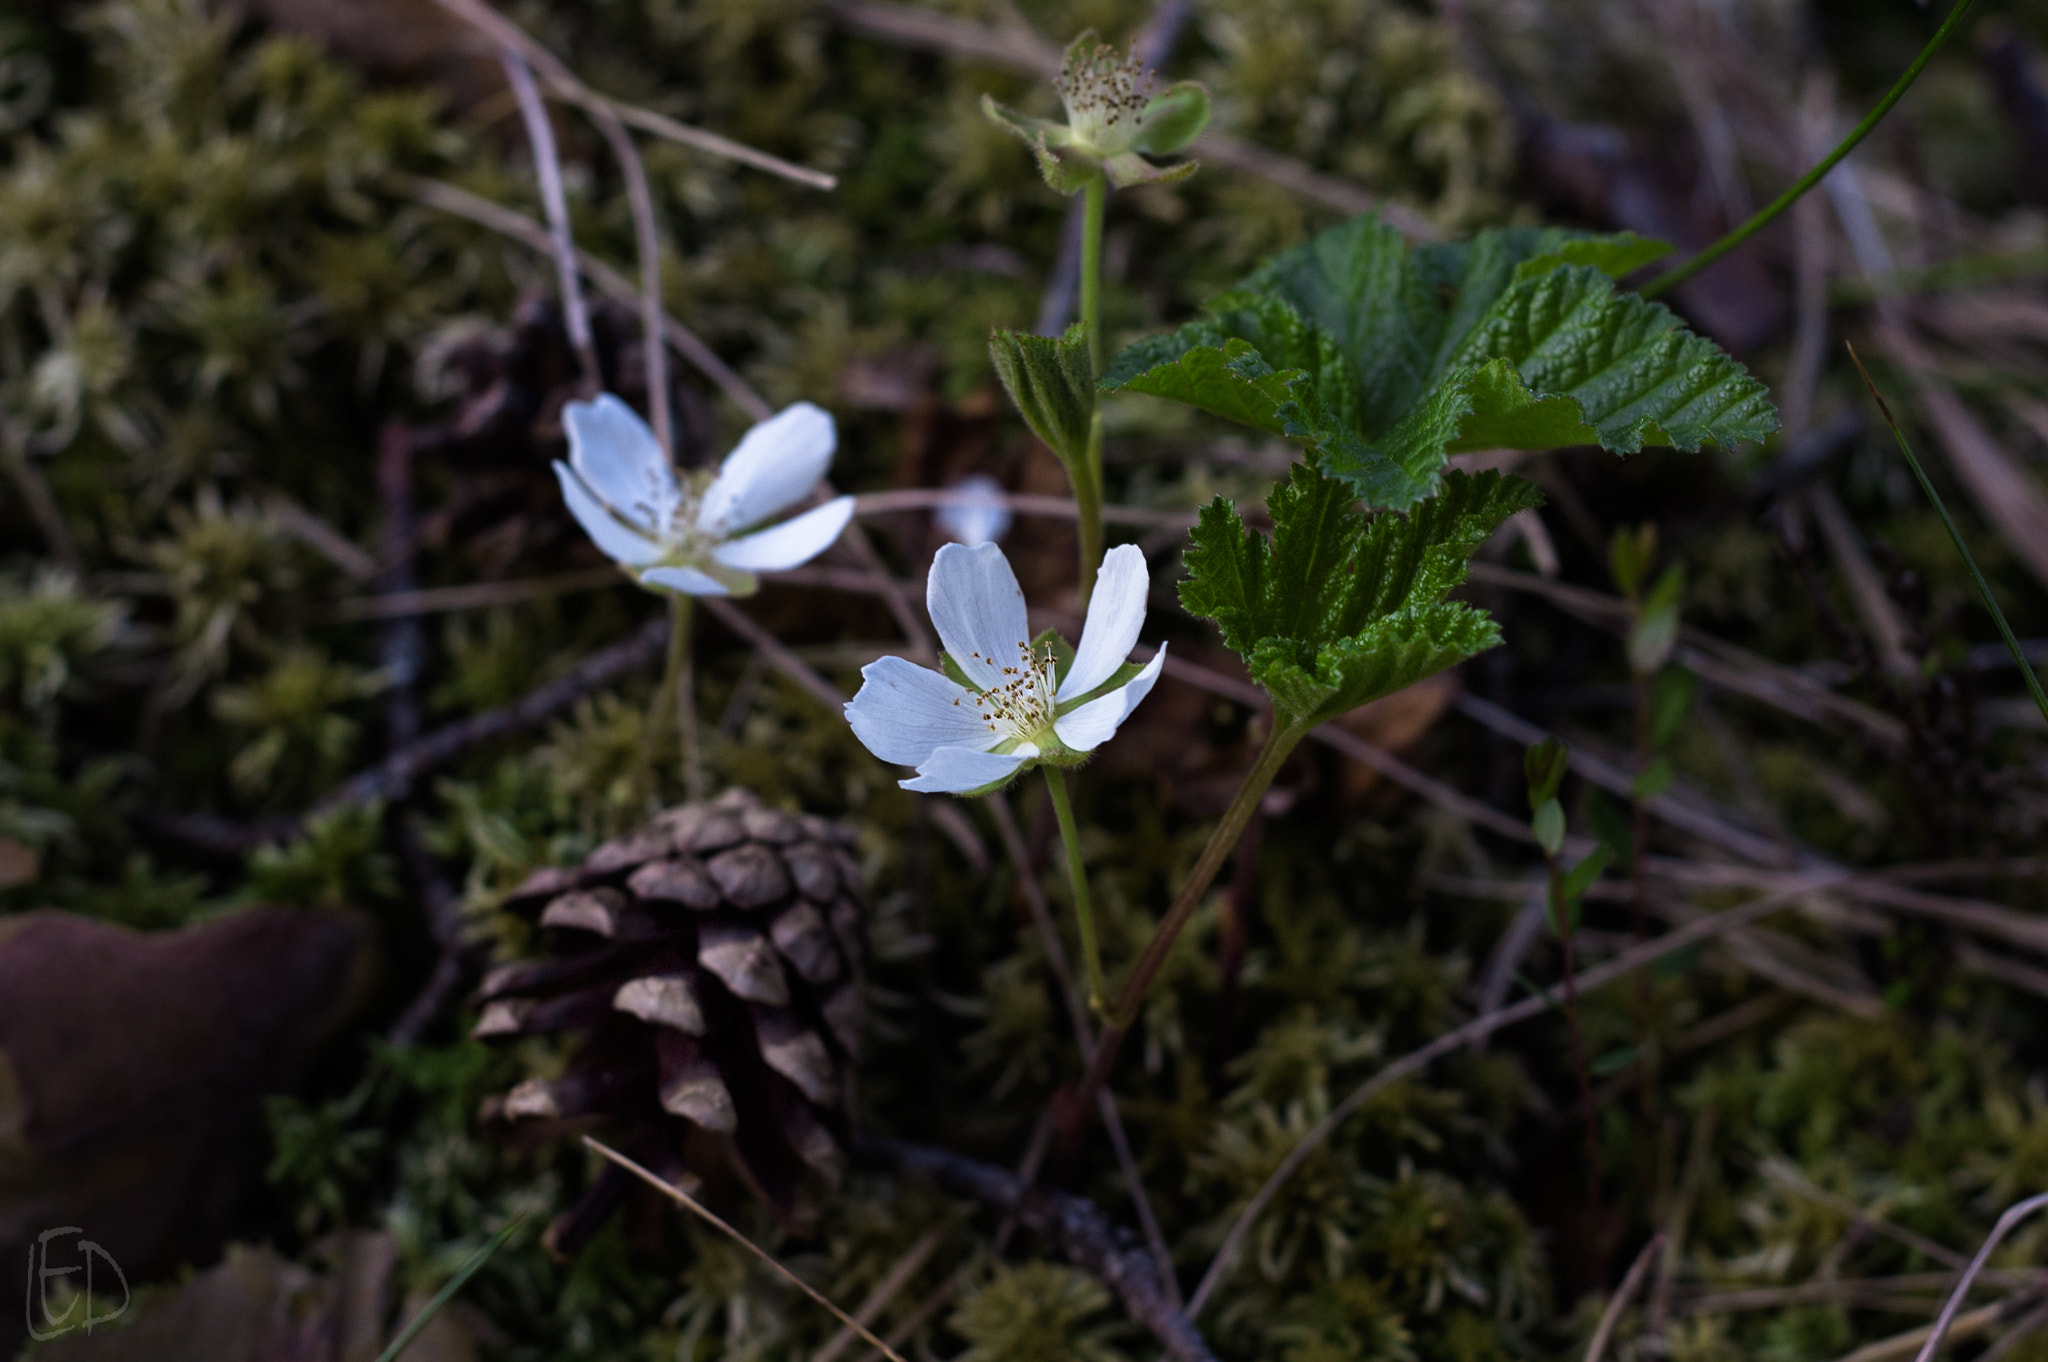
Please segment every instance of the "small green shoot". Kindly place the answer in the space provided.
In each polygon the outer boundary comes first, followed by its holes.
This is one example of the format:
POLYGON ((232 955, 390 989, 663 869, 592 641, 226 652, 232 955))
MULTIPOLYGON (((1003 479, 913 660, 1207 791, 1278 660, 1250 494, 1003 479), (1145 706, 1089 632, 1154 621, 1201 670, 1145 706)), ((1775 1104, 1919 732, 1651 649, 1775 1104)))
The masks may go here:
POLYGON ((1980 596, 1993 618, 2002 637, 2044 718, 2048 721, 2048 697, 2035 670, 2028 662, 2015 634, 1993 595, 1985 578, 1947 509, 1853 346, 1848 345, 1849 354, 1899 447, 1923 490, 1936 509, 1948 534, 1964 561, 1980 596))
POLYGON ((524 1222, 524 1213, 515 1216, 496 1232, 488 1242, 467 1260, 457 1272, 379 1356, 376 1362, 396 1362, 415 1339, 448 1304, 473 1275, 508 1241, 524 1222))

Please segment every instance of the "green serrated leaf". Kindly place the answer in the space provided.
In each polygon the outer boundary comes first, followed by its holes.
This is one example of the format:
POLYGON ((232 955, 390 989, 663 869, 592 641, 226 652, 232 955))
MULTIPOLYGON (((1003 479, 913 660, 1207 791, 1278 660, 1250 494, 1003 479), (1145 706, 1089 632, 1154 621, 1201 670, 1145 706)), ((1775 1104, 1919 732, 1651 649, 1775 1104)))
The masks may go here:
POLYGON ((1674 248, 1671 243, 1658 239, 1641 237, 1629 231, 1610 235, 1585 237, 1565 241, 1553 249, 1524 261, 1516 267, 1515 276, 1517 282, 1565 265, 1581 265, 1593 267, 1613 278, 1619 279, 1671 253, 1674 248))
POLYGON ((1240 516, 1220 498, 1202 511, 1185 558, 1190 578, 1181 585, 1181 601, 1191 613, 1213 620, 1287 721, 1314 724, 1397 690, 1499 643, 1498 629, 1484 612, 1442 598, 1465 578, 1467 557, 1506 517, 1541 500, 1532 485, 1494 473, 1447 475, 1442 494, 1405 514, 1361 512, 1351 486, 1310 466, 1298 466, 1267 500, 1275 528, 1271 537, 1247 532, 1240 516))
POLYGON ((1491 448, 1543 449, 1595 442, 1622 454, 1657 444, 1689 449, 1764 437, 1777 427, 1764 387, 1710 342, 1689 333, 1666 308, 1615 292, 1614 278, 1660 256, 1669 246, 1627 234, 1593 238, 1558 229, 1489 231, 1465 242, 1408 247, 1396 231, 1370 217, 1352 220, 1266 262, 1237 289, 1215 300, 1210 317, 1134 347, 1113 362, 1101 386, 1163 395, 1296 440, 1372 505, 1404 509, 1430 495, 1450 453, 1491 448))
POLYGON ((1090 426, 1095 406, 1095 392, 1085 327, 1076 323, 1059 339, 1000 329, 990 332, 990 357, 1010 397, 1032 431, 1066 464, 1071 474, 1085 463, 1090 426))
POLYGON ((1210 317, 1185 325, 1172 334, 1144 339, 1119 354, 1100 377, 1102 391, 1133 391, 1166 397, 1275 434, 1287 434, 1311 444, 1325 436, 1352 429, 1360 402, 1349 369, 1332 340, 1304 321, 1290 305, 1275 297, 1241 292, 1221 295, 1209 303, 1210 317))

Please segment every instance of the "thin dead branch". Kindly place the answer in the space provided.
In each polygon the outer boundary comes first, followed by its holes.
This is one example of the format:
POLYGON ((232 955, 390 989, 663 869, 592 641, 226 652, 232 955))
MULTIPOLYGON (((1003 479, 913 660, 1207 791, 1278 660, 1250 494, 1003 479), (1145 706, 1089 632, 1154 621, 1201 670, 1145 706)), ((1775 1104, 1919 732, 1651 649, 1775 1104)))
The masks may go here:
POLYGON ((565 325, 572 348, 577 352, 585 383, 593 392, 602 382, 586 305, 580 285, 576 250, 568 212, 561 165, 550 119, 531 71, 518 45, 508 44, 500 48, 500 61, 519 108, 531 148, 548 230, 550 253, 555 263, 565 325))
POLYGON ((1600 1362, 1628 1304, 1634 1297, 1648 1271, 1650 1264, 1665 1244, 1666 1236, 1661 1230, 1644 1245, 1606 1306, 1587 1349, 1584 1362, 1600 1362))
POLYGON ((441 7, 475 27, 496 46, 513 48, 542 76, 555 96, 582 108, 596 117, 609 116, 653 134, 814 188, 830 190, 836 187, 836 177, 801 166, 725 137, 678 122, 659 113, 618 102, 593 91, 545 47, 482 0, 435 0, 441 7))
MULTIPOLYGON (((422 204, 463 218, 544 253, 552 253, 552 244, 545 228, 520 213, 445 182, 410 176, 397 176, 394 181, 422 204)), ((763 420, 772 414, 772 407, 704 342, 674 317, 665 313, 662 324, 665 340, 753 420, 763 420)), ((630 306, 637 306, 642 292, 614 268, 586 252, 578 251, 575 259, 582 272, 605 295, 630 306)))

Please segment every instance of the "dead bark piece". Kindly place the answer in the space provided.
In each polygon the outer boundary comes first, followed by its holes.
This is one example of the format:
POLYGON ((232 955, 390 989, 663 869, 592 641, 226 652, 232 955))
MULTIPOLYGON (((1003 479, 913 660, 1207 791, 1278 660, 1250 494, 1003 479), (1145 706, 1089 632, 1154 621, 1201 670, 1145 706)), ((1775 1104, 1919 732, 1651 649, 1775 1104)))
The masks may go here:
POLYGON ((801 903, 777 916, 770 928, 770 935, 777 948, 807 982, 817 984, 830 982, 841 972, 842 964, 831 930, 816 907, 808 903, 801 903))
POLYGON ((758 844, 746 844, 714 856, 706 864, 706 869, 727 901, 738 908, 759 908, 783 899, 791 892, 790 880, 779 856, 768 847, 758 844))
POLYGON ((675 974, 645 976, 628 981, 617 989, 613 999, 613 1007, 647 1021, 695 1036, 705 1035, 706 1025, 695 984, 689 974, 675 974))
POLYGON ((730 1134, 738 1128, 737 1114, 732 1095, 715 1065, 705 1056, 696 1041, 675 1031, 663 1030, 657 1037, 657 1058, 661 1107, 714 1133, 730 1134))
POLYGON ((759 1008, 756 1013, 756 1028, 763 1058, 770 1067, 794 1083, 810 1101, 821 1107, 832 1107, 838 1099, 837 1075, 823 1040, 793 1013, 782 1009, 759 1008))
POLYGON ((718 977, 735 996, 749 1001, 777 1006, 786 1006, 790 999, 786 978, 773 947, 762 933, 749 927, 715 926, 704 929, 698 951, 698 962, 718 977))

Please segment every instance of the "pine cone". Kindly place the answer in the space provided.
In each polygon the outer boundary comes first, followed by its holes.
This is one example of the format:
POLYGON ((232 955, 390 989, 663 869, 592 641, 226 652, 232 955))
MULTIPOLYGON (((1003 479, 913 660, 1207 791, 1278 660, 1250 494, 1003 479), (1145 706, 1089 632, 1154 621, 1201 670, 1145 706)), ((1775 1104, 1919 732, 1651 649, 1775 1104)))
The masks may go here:
MULTIPOLYGON (((729 1167, 788 1223, 806 1218, 816 1186, 837 1190, 853 1135, 852 1066, 860 1041, 863 908, 852 832, 827 820, 770 810, 749 792, 733 788, 713 801, 665 810, 643 828, 597 848, 579 868, 538 870, 513 894, 505 907, 537 918, 545 955, 496 968, 484 979, 476 1037, 494 1039, 577 1029, 590 1033, 559 1078, 530 1078, 485 1105, 485 1120, 550 1133, 599 1128, 663 1174, 715 1181, 729 1167)), ((603 1222, 623 1187, 611 1169, 549 1230, 549 1246, 568 1255, 603 1222)))

